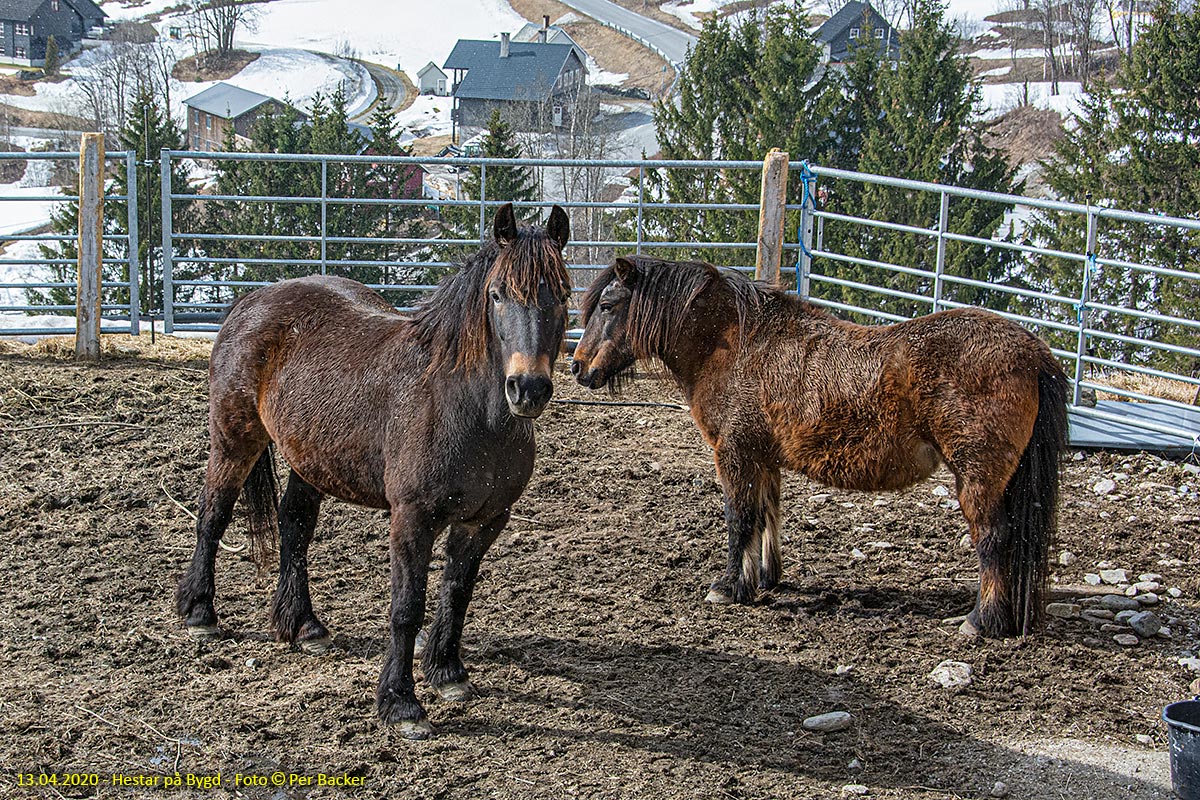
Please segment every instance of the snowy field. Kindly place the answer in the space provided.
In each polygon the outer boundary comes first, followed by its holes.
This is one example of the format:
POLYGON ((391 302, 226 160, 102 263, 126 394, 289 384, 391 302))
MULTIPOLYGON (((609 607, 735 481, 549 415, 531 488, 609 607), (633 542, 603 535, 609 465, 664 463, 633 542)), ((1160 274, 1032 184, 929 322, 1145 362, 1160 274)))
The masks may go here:
MULTIPOLYGON (((1029 104, 1036 108, 1055 110, 1067 121, 1080 111, 1080 102, 1083 96, 1080 82, 1064 82, 1058 83, 1058 94, 1052 94, 1052 84, 1048 82, 1032 82, 1028 84, 1029 104)), ((980 113, 984 119, 993 119, 1020 105, 1024 91, 1022 84, 986 84, 981 87, 982 95, 980 113)))

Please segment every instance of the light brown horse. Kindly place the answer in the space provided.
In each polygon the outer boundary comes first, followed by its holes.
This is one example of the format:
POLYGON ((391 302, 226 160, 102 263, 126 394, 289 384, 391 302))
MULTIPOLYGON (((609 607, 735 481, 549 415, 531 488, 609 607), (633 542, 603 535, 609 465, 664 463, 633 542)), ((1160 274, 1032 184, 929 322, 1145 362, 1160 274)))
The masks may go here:
POLYGON ((1060 455, 1066 444, 1066 376, 1046 345, 1025 329, 991 312, 977 309, 946 311, 889 326, 868 327, 842 321, 791 294, 700 262, 671 262, 639 257, 619 259, 596 278, 582 301, 584 332, 571 367, 581 385, 595 389, 619 378, 640 359, 660 359, 686 395, 694 421, 713 450, 725 496, 729 543, 727 571, 712 584, 707 600, 720 603, 753 601, 759 588, 772 588, 781 576, 779 515, 780 468, 792 469, 827 485, 860 490, 895 490, 925 479, 943 462, 956 477, 957 495, 980 560, 980 582, 976 605, 961 629, 994 637, 1028 633, 1040 619, 1048 549, 1055 529, 1060 455))
POLYGON ((569 237, 569 219, 560 207, 553 208, 546 229, 518 228, 511 203, 497 212, 493 239, 409 318, 394 311, 381 296, 353 280, 321 276, 285 281, 248 293, 231 308, 214 345, 210 363, 209 456, 192 561, 177 588, 176 603, 188 632, 201 638, 218 634, 213 570, 217 546, 241 493, 249 505, 252 542, 273 539, 278 517, 279 579, 270 614, 277 639, 317 653, 329 647, 329 632, 313 611, 309 590, 307 553, 323 497, 328 494, 363 506, 390 509, 391 635, 377 691, 377 713, 407 738, 427 738, 433 731, 414 692, 413 663, 416 635, 424 619, 427 573, 435 536, 449 526, 438 610, 422 655, 425 678, 445 700, 464 700, 474 693, 459 655, 463 624, 482 558, 506 523, 532 472, 534 457, 533 421, 551 399, 551 368, 563 341, 570 285, 562 254, 569 237), (277 510, 270 443, 279 447, 291 468, 286 491, 277 510))

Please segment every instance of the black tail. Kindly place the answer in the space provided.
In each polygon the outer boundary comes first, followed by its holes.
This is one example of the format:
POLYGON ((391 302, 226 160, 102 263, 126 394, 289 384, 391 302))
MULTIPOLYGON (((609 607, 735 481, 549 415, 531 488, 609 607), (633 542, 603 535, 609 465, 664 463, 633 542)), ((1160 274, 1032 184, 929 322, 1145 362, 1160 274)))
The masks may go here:
POLYGON ((1048 571, 1048 555, 1056 530, 1061 455, 1067 446, 1068 420, 1067 413, 1068 379, 1059 365, 1049 358, 1038 374, 1039 406, 1031 438, 1005 491, 1004 503, 1008 527, 1007 572, 1010 577, 1014 619, 1022 635, 1027 635, 1040 623, 1044 609, 1044 594, 1048 571))
POLYGON ((278 534, 278 483, 275 471, 273 445, 269 444, 254 465, 242 488, 241 499, 248 518, 250 553, 251 557, 260 569, 264 569, 273 561, 278 534))

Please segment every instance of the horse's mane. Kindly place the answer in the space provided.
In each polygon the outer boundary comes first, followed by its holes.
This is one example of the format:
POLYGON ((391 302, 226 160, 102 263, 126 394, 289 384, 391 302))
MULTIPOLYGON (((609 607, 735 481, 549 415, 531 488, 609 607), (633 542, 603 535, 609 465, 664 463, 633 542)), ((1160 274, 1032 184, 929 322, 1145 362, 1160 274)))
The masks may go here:
MULTIPOLYGON (((644 256, 633 256, 626 259, 636 264, 636 277, 633 283, 627 322, 627 334, 636 356, 643 358, 675 349, 679 337, 685 334, 684 323, 694 301, 713 284, 722 283, 729 289, 737 317, 739 334, 743 339, 751 333, 757 313, 767 301, 787 297, 784 291, 769 284, 751 279, 735 270, 720 270, 709 263, 698 261, 670 262, 644 256)), ((587 291, 581 301, 582 320, 585 325, 599 302, 601 293, 616 277, 614 266, 610 265, 603 270, 587 291)))
POLYGON ((541 230, 521 225, 516 240, 502 249, 490 239, 455 272, 441 281, 436 291, 418 307, 411 318, 414 338, 431 352, 431 369, 472 371, 486 365, 492 332, 490 327, 488 286, 493 283, 502 285, 512 299, 525 304, 536 303, 540 284, 544 281, 557 296, 566 296, 570 289, 570 279, 558 245, 541 230))

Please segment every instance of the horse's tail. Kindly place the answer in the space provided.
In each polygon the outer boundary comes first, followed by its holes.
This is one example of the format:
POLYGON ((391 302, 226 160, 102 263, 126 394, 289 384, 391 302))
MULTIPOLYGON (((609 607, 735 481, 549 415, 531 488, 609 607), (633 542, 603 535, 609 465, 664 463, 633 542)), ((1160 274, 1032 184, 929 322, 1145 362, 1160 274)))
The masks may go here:
POLYGON ((278 539, 278 483, 275 471, 273 445, 268 444, 252 468, 242 488, 241 499, 248 517, 250 556, 260 570, 266 568, 274 558, 275 546, 278 539))
POLYGON ((1028 635, 1041 621, 1048 570, 1048 554, 1056 530, 1061 456, 1067 445, 1068 418, 1067 413, 1068 379, 1056 361, 1048 354, 1038 373, 1039 405, 1031 437, 1003 496, 1008 528, 1008 573, 1011 577, 1014 620, 1022 635, 1028 635))

